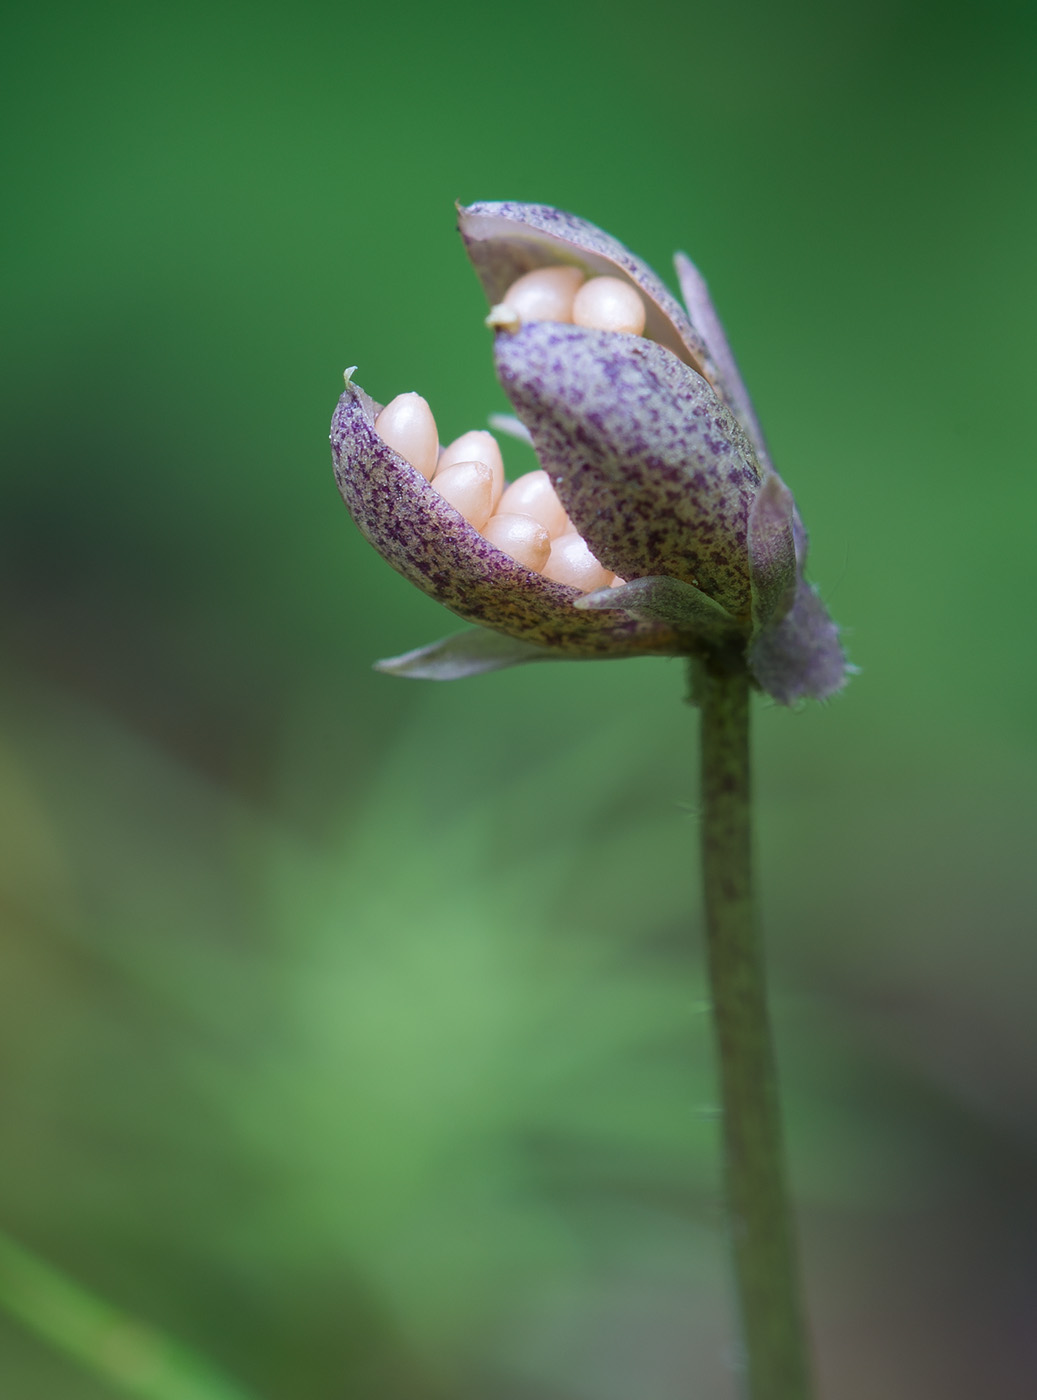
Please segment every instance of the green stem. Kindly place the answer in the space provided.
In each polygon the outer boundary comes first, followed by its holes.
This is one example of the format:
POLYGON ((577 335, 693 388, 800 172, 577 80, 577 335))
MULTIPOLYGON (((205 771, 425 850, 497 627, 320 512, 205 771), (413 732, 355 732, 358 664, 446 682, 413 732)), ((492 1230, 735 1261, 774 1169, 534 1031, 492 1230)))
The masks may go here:
POLYGON ((702 851, 709 971, 722 1105, 725 1184, 733 1241, 749 1400, 809 1400, 812 1390, 791 1214, 785 1183, 777 1084, 768 1013, 762 949, 755 920, 751 878, 751 823, 748 677, 741 661, 722 657, 692 661, 693 696, 701 708, 702 851))

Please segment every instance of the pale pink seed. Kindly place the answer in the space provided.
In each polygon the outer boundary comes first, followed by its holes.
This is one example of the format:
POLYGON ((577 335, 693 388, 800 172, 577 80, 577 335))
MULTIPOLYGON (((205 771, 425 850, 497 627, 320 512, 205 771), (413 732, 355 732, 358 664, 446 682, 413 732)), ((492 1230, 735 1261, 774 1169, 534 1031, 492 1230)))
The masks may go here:
POLYGON ((540 522, 552 538, 564 532, 568 521, 565 509, 552 486, 548 473, 543 470, 536 470, 525 474, 509 485, 502 496, 498 508, 501 512, 527 515, 540 522))
POLYGON ((526 515, 498 513, 491 517, 482 531, 483 536, 493 545, 525 567, 535 572, 541 571, 550 553, 551 543, 546 529, 537 521, 526 515))
POLYGON ((609 584, 610 587, 617 587, 624 586, 627 581, 617 574, 612 577, 609 584))
POLYGON ((472 430, 462 435, 440 451, 436 474, 455 464, 465 462, 481 462, 490 467, 492 476, 491 511, 495 509, 504 489, 504 467, 500 447, 492 434, 484 430, 472 430))
POLYGON ((588 280, 578 291, 574 299, 572 318, 575 324, 583 327, 639 335, 643 333, 646 320, 646 309, 640 294, 633 285, 618 278, 603 276, 588 280))
POLYGON ((375 418, 374 429, 381 439, 403 457, 427 479, 431 479, 436 466, 439 447, 437 426, 426 400, 417 393, 409 392, 396 396, 375 418))
POLYGON ((592 554, 585 540, 577 532, 569 532, 553 541, 548 560, 542 571, 549 580, 577 588, 586 593, 608 586, 612 576, 611 571, 603 567, 592 554))
POLYGON ((482 530, 491 515, 493 482, 491 468, 482 462, 468 462, 454 464, 438 471, 432 483, 432 488, 451 505, 477 530, 482 530))
POLYGON ((555 266, 535 270, 525 274, 512 284, 503 298, 503 304, 515 312, 522 321, 540 321, 571 322, 574 298, 584 278, 583 272, 578 268, 567 266, 555 266))

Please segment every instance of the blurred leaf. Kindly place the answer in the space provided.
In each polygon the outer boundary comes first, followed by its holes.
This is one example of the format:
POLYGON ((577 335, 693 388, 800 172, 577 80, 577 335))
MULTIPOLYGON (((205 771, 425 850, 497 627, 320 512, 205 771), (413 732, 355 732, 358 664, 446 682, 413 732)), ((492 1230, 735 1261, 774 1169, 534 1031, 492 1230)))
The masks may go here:
POLYGON ((148 1326, 114 1308, 0 1233, 0 1304, 37 1334, 73 1357, 110 1384, 114 1391, 146 1400, 247 1400, 250 1394, 220 1374, 202 1358, 148 1326))

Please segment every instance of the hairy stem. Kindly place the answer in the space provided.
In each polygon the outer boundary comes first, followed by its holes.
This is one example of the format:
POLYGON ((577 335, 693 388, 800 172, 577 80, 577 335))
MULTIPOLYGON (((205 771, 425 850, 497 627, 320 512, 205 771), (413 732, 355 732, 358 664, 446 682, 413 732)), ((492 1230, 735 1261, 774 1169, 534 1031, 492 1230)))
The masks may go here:
POLYGON ((709 970, 722 1106, 725 1181, 741 1315, 748 1400, 809 1400, 812 1390, 790 1207, 786 1192, 776 1076, 768 1014, 762 950, 755 919, 751 875, 751 817, 748 678, 741 662, 719 658, 692 661, 693 694, 701 709, 702 850, 709 970))

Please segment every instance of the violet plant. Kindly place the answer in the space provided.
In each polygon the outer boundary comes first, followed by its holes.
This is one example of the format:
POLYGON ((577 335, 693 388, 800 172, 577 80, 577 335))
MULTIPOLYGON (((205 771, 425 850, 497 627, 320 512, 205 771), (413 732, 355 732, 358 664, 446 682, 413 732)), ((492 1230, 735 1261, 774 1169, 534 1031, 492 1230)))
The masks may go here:
POLYGON ((788 706, 840 690, 849 673, 836 628, 804 574, 807 539, 791 493, 771 465, 762 433, 703 279, 686 256, 675 258, 686 310, 648 267, 597 227, 547 206, 483 202, 459 210, 460 233, 489 301, 497 373, 517 416, 494 424, 532 442, 541 468, 507 485, 499 446, 490 432, 471 431, 443 449, 429 405, 416 394, 401 394, 383 409, 347 377, 330 433, 336 478, 353 520, 393 567, 475 627, 377 665, 383 672, 416 678, 452 679, 531 661, 663 655, 688 658, 691 700, 701 709, 701 838, 708 960, 722 1109, 725 1180, 740 1306, 746 1393, 750 1400, 805 1400, 811 1393, 810 1369, 788 1197, 763 964, 752 894, 749 720, 752 689, 788 706))

